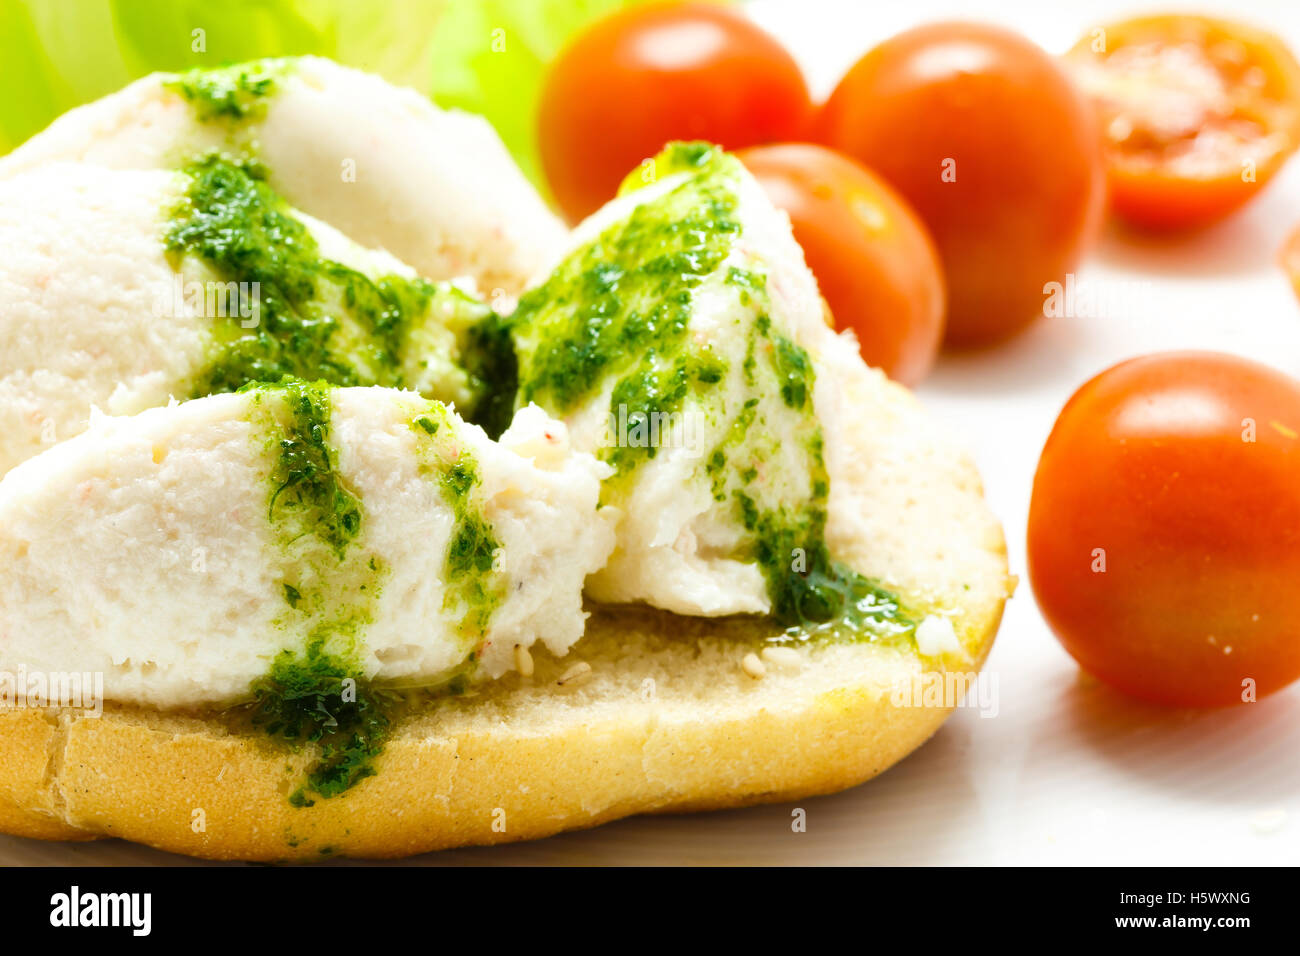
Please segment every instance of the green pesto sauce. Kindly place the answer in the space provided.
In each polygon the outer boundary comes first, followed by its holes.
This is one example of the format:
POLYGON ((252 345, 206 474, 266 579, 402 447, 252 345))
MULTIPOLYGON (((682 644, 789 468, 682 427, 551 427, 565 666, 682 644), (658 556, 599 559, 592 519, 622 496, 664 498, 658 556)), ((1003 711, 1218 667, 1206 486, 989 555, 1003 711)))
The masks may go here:
MULTIPOLYGON (((611 414, 618 417, 621 409, 630 410, 628 417, 645 423, 654 415, 676 412, 682 408, 688 395, 722 382, 726 364, 708 349, 689 348, 681 350, 671 362, 653 363, 631 371, 618 381, 611 396, 611 414)), ((641 462, 655 457, 659 448, 654 443, 641 444, 614 444, 603 451, 602 456, 615 470, 614 486, 626 479, 641 462)))
MULTIPOLYGON (((611 375, 617 376, 609 411, 617 418, 621 406, 644 417, 677 412, 692 389, 708 389, 722 381, 725 364, 707 349, 693 344, 688 335, 693 289, 723 263, 739 233, 731 160, 707 144, 678 144, 656 160, 655 175, 661 177, 689 169, 709 174, 689 177, 654 202, 642 204, 562 264, 545 283, 524 294, 510 323, 517 349, 518 404, 535 401, 555 414, 564 415, 600 390, 611 375)), ((656 451, 652 446, 616 446, 605 451, 606 458, 623 477, 656 451)))
POLYGON ((374 772, 372 762, 382 750, 389 726, 389 697, 370 685, 360 671, 362 639, 386 569, 375 556, 359 551, 356 544, 365 517, 361 501, 346 488, 337 470, 337 453, 330 444, 331 386, 290 379, 281 382, 248 385, 270 422, 271 462, 268 485, 268 520, 277 531, 286 553, 282 592, 285 604, 284 626, 305 634, 302 648, 282 651, 266 675, 251 685, 251 722, 275 737, 318 747, 305 779, 289 798, 295 806, 311 806, 315 798, 335 797, 374 772))
POLYGON ((441 496, 453 513, 453 527, 447 550, 443 575, 446 586, 444 609, 461 611, 459 634, 468 645, 477 645, 485 634, 492 615, 504 596, 504 577, 495 569, 495 556, 501 546, 475 500, 475 489, 480 483, 476 462, 466 447, 455 438, 445 407, 431 403, 429 411, 411 421, 411 427, 421 441, 429 472, 436 478, 441 496))
POLYGON ((811 399, 810 385, 813 373, 810 359, 806 351, 785 336, 775 336, 773 340, 772 361, 778 380, 782 399, 787 406, 796 410, 803 410, 809 406, 811 399))
POLYGON ((264 112, 267 99, 276 92, 278 82, 288 69, 287 60, 260 60, 215 68, 194 68, 165 83, 165 87, 177 91, 193 106, 200 121, 225 120, 238 121, 264 112))
MULTIPOLYGON (((705 469, 710 481, 711 492, 715 501, 724 502, 727 498, 726 488, 734 470, 730 453, 743 446, 756 416, 759 402, 757 398, 751 398, 746 400, 738 414, 729 422, 725 435, 705 461, 705 469)), ((751 462, 739 470, 739 478, 744 485, 751 484, 757 476, 757 467, 751 462)))
POLYGON ((329 798, 342 793, 374 773, 373 760, 381 753, 391 727, 388 697, 357 678, 348 662, 326 651, 324 639, 313 639, 302 652, 283 651, 275 660, 268 674, 252 684, 251 723, 272 736, 296 744, 316 744, 319 753, 302 784, 289 795, 290 804, 301 807, 314 805, 314 797, 329 798))
POLYGON ((757 390, 775 384, 785 407, 803 417, 799 431, 809 493, 795 505, 766 503, 752 488, 764 460, 772 454, 771 439, 756 427, 759 399, 749 398, 730 421, 722 439, 703 463, 715 501, 726 502, 729 496, 747 536, 739 557, 756 562, 764 574, 773 617, 788 628, 781 640, 803 640, 814 634, 872 640, 910 636, 915 626, 893 594, 830 556, 825 540, 830 478, 825 466, 823 433, 811 401, 816 372, 807 351, 775 329, 767 311, 766 276, 754 271, 731 268, 726 281, 739 288, 742 304, 760 310, 749 330, 743 369, 747 386, 757 390))
POLYGON ((466 418, 482 427, 491 439, 497 440, 509 425, 513 416, 518 388, 518 365, 510 329, 510 321, 491 311, 485 319, 470 326, 467 335, 467 344, 463 351, 472 393, 479 397, 466 418))
POLYGON ((363 385, 406 387, 411 364, 405 361, 409 336, 427 324, 432 303, 468 323, 489 311, 453 288, 395 275, 372 277, 325 257, 308 229, 265 181, 266 171, 254 161, 233 161, 215 154, 197 159, 184 169, 190 181, 185 197, 171 213, 165 246, 173 257, 195 256, 236 289, 236 307, 214 320, 214 348, 208 364, 195 376, 190 397, 235 390, 250 382, 277 381, 287 376, 344 386, 363 385))
POLYGON ((737 491, 734 498, 749 536, 748 555, 760 566, 766 579, 773 617, 787 628, 782 640, 799 642, 819 633, 845 639, 905 638, 911 635, 917 623, 907 615, 895 595, 841 562, 833 561, 824 539, 826 516, 824 504, 813 504, 795 514, 761 509, 744 491, 737 491))
MULTIPOLYGON (((273 488, 267 515, 273 523, 279 518, 277 512, 294 511, 295 522, 303 525, 343 561, 349 545, 360 531, 362 516, 360 501, 343 486, 334 465, 335 457, 328 442, 331 406, 328 385, 289 380, 274 386, 257 385, 263 392, 276 391, 283 395, 288 416, 272 475, 273 488)), ((295 591, 285 594, 291 606, 296 606, 302 596, 295 591)))

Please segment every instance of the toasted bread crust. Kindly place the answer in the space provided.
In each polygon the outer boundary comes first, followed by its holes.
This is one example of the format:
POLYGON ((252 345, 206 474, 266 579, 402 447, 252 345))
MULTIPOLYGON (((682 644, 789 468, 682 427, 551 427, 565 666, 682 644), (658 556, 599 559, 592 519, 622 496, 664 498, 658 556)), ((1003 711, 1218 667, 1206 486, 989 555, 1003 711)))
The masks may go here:
POLYGON ((457 846, 527 840, 645 812, 718 809, 818 795, 857 785, 892 765, 935 733, 951 706, 900 706, 892 692, 930 670, 975 671, 988 653, 1011 587, 1001 529, 984 504, 978 477, 970 463, 935 432, 909 393, 873 372, 847 384, 863 413, 848 437, 855 454, 850 479, 860 493, 862 538, 847 548, 854 565, 896 589, 913 608, 948 615, 970 660, 933 660, 877 643, 812 642, 800 648, 798 666, 769 665, 762 680, 745 675, 739 661, 771 634, 771 625, 756 621, 687 619, 652 611, 608 610, 594 612, 587 635, 563 661, 539 656, 534 678, 507 677, 470 698, 425 702, 400 718, 372 776, 338 797, 295 808, 287 798, 311 755, 278 748, 258 733, 233 733, 221 719, 109 706, 101 717, 66 712, 12 711, 0 715, 0 832, 47 839, 118 837, 202 858, 260 860, 318 859, 328 854, 383 858, 457 846), (577 685, 556 682, 579 659, 592 664, 592 675, 577 685))

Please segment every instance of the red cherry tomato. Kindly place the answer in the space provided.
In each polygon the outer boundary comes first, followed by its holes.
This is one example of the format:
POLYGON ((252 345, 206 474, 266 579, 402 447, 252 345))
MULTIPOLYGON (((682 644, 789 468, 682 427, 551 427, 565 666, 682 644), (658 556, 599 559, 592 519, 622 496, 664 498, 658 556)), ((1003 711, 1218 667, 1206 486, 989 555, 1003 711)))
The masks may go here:
POLYGON ((845 76, 823 108, 817 124, 817 139, 858 159, 889 182, 915 208, 935 239, 944 267, 948 293, 947 342, 959 346, 982 346, 1008 337, 1043 314, 1045 284, 1065 281, 1098 227, 1105 197, 1101 147, 1092 106, 1079 92, 1056 59, 1018 35, 996 27, 965 23, 939 23, 901 33, 867 53, 845 76))
POLYGON ((614 196, 623 177, 670 140, 708 140, 729 149, 802 137, 812 110, 806 83, 797 64, 785 49, 738 10, 707 3, 669 3, 634 7, 597 22, 561 53, 544 82, 539 111, 539 147, 543 167, 557 203, 572 222, 585 217, 614 196))
POLYGON ((855 330, 864 360, 906 385, 914 385, 926 375, 934 360, 942 337, 945 296, 941 268, 932 239, 913 211, 895 191, 874 174, 846 156, 815 145, 791 144, 750 148, 737 154, 764 187, 772 201, 789 214, 796 238, 830 308, 836 327, 855 330))
POLYGON ((1185 706, 1220 706, 1271 693, 1300 677, 1300 382, 1260 364, 1218 353, 1162 353, 1123 362, 1085 383, 1064 407, 1043 450, 1035 478, 1028 525, 1028 561, 1034 592, 1049 626, 1084 669, 1125 692, 1150 701, 1185 706))

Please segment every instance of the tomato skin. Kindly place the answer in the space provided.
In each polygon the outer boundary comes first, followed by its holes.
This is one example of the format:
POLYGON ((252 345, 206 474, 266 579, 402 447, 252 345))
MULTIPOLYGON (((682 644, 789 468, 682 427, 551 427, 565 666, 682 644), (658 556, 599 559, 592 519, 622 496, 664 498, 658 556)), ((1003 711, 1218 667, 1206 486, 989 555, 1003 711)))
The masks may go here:
POLYGON ((559 207, 574 223, 612 199, 625 175, 671 140, 708 140, 731 150, 761 143, 802 138, 813 110, 803 73, 787 50, 737 10, 708 3, 662 3, 630 8, 598 21, 561 53, 543 83, 538 118, 541 162, 559 207))
POLYGON ((1300 382, 1265 366, 1221 353, 1174 352, 1150 355, 1120 363, 1084 384, 1064 407, 1044 447, 1034 481, 1027 535, 1029 572, 1040 609, 1059 640, 1085 670, 1139 699, 1180 706, 1220 706, 1242 702, 1247 678, 1259 696, 1274 692, 1300 676, 1300 382))
POLYGON ((963 348, 987 345, 1009 337, 1043 314, 1044 286, 1072 270, 1099 227, 1105 197, 1099 138, 1092 109, 1055 59, 1017 34, 980 23, 938 23, 903 32, 873 49, 852 67, 820 111, 816 139, 851 155, 881 175, 912 204, 933 235, 943 262, 949 297, 946 342, 963 348))
POLYGON ((1300 143, 1300 66, 1285 44, 1270 33, 1243 24, 1197 15, 1143 16, 1104 26, 1082 38, 1064 58, 1094 102, 1101 121, 1112 212, 1130 225, 1153 232, 1200 228, 1225 218, 1259 193, 1300 143), (1245 161, 1251 164, 1251 176, 1243 176, 1245 161))
POLYGON ((742 150, 737 155, 759 181, 775 204, 789 214, 795 236, 831 310, 837 329, 854 328, 864 360, 905 385, 916 385, 932 367, 942 337, 945 293, 937 251, 926 229, 905 201, 886 183, 851 158, 812 144, 783 144, 742 150))
MULTIPOLYGON (((1117 165, 1110 170, 1108 177, 1111 211, 1128 225, 1152 233, 1199 229, 1219 221, 1231 214, 1255 196, 1262 182, 1247 183, 1238 176, 1190 182, 1167 173, 1132 170, 1117 165)), ((1266 183, 1281 164, 1280 158, 1268 162, 1259 172, 1266 183)))

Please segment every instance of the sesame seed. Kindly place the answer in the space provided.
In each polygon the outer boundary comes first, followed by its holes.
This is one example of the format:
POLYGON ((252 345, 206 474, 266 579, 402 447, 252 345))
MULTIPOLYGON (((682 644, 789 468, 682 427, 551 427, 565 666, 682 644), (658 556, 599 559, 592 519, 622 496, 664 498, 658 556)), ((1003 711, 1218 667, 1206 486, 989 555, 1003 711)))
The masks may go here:
POLYGON ((799 667, 802 663, 802 659, 794 648, 772 646, 762 649, 762 658, 769 663, 783 667, 799 667))
POLYGON ((534 664, 533 659, 528 649, 523 644, 516 644, 514 650, 515 663, 517 671, 524 677, 531 677, 534 672, 534 664))
POLYGON ((757 654, 751 652, 745 655, 741 663, 742 668, 747 675, 756 680, 765 677, 766 669, 757 654))
POLYGON ((592 672, 591 664, 585 662, 579 662, 571 667, 558 679, 557 684, 563 686, 571 683, 575 684, 581 682, 590 676, 592 672))

